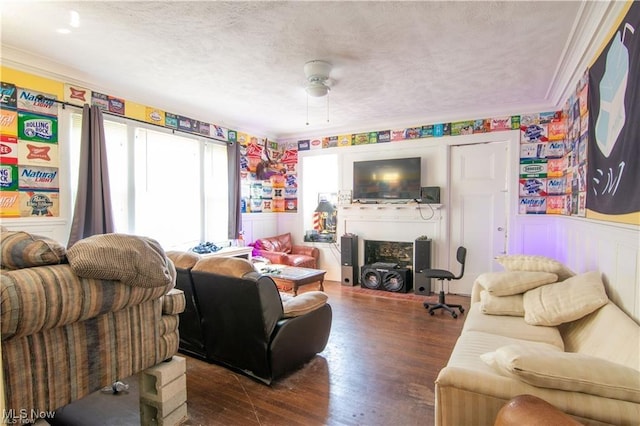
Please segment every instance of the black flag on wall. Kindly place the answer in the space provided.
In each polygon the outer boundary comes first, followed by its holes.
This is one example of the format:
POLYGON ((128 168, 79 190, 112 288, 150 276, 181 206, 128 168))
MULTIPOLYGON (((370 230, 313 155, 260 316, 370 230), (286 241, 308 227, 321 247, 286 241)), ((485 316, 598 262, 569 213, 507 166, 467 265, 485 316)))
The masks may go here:
POLYGON ((606 215, 616 215, 640 212, 640 2, 634 2, 600 55, 589 70, 589 122, 588 177, 587 209, 606 215))

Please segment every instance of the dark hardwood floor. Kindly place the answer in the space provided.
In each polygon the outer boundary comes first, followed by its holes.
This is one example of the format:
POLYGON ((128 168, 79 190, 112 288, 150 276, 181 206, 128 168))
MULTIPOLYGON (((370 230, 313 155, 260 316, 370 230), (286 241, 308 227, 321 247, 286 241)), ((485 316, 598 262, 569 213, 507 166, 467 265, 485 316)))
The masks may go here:
MULTIPOLYGON (((301 369, 274 383, 270 387, 222 367, 187 357, 188 425, 432 425, 434 421, 434 381, 440 369, 446 364, 454 344, 460 333, 465 316, 454 318, 442 310, 431 317, 421 303, 425 300, 436 301, 437 295, 426 298, 363 294, 355 288, 341 286, 339 282, 328 281, 325 285, 333 311, 332 332, 326 349, 301 369)), ((469 307, 469 297, 447 295, 447 301, 469 307)), ((301 292, 312 290, 313 286, 301 287, 301 292)))
MULTIPOLYGON (((399 425, 434 425, 434 381, 439 371, 446 363, 462 327, 465 315, 454 318, 442 310, 431 317, 421 303, 426 300, 437 301, 437 296, 423 297, 412 294, 399 294, 342 286, 337 282, 328 281, 325 285, 333 311, 332 331, 326 349, 299 370, 277 381, 270 387, 223 367, 186 356, 187 382, 188 425, 224 426, 355 425, 399 425)), ((58 410, 49 423, 54 426, 119 426, 140 424, 137 376, 121 379, 130 385, 129 391, 117 394, 97 392, 58 410)), ((468 307, 470 298, 448 295, 447 301, 468 307)), ((315 290, 315 285, 301 287, 300 292, 315 290)))

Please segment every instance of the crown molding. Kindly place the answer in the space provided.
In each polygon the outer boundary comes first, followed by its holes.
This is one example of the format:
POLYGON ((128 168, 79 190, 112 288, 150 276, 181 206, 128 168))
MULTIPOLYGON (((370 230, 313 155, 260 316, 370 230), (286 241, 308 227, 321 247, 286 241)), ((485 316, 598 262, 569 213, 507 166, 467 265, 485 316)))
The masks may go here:
MULTIPOLYGON (((0 61, 1 65, 21 71, 60 82, 89 88, 93 91, 110 94, 116 96, 122 96, 113 87, 109 88, 94 81, 92 77, 82 73, 76 69, 40 56, 6 45, 0 45, 0 61)), ((259 126, 252 126, 248 124, 239 125, 225 121, 214 121, 214 124, 222 126, 226 128, 272 140, 276 140, 275 135, 259 126)), ((202 112, 182 110, 178 107, 173 109, 169 108, 169 111, 202 120, 202 112)), ((123 98, 129 101, 144 104, 144 101, 135 100, 123 94, 123 98)), ((162 106, 148 104, 152 106, 162 108, 162 106)))
POLYGON ((58 81, 72 84, 84 87, 91 87, 92 90, 104 92, 106 89, 90 82, 91 80, 88 75, 81 75, 77 69, 73 69, 58 62, 20 50, 10 46, 1 45, 2 58, 1 56, 2 65, 10 68, 58 81))
POLYGON ((563 104, 575 92, 575 86, 595 57, 622 13, 629 6, 627 1, 588 1, 582 3, 576 19, 573 24, 570 35, 564 49, 545 98, 558 109, 562 108, 563 104))

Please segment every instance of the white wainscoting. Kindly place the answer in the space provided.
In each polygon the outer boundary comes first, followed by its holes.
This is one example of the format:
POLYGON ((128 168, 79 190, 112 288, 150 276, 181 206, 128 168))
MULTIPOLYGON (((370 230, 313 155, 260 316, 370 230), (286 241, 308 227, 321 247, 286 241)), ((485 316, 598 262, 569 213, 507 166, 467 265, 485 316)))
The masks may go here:
POLYGON ((341 281, 341 266, 340 240, 338 236, 337 242, 333 243, 307 242, 301 243, 304 245, 312 246, 319 249, 320 255, 318 263, 318 267, 326 271, 325 280, 341 281))
POLYGON ((539 216, 529 215, 516 217, 516 224, 512 228, 513 235, 510 253, 539 254, 549 256, 563 262, 577 274, 596 270, 602 273, 609 298, 640 323, 640 227, 571 217, 543 215, 539 216))
POLYGON ((242 229, 244 233, 243 237, 246 243, 250 243, 256 240, 256 239, 278 235, 278 222, 277 217, 278 213, 242 213, 242 229))
POLYGON ((566 264, 577 272, 583 272, 595 270, 602 272, 610 299, 638 321, 640 321, 640 252, 639 248, 640 234, 637 227, 633 229, 613 224, 565 218, 558 221, 558 245, 566 247, 566 264))
POLYGON ((24 231, 32 234, 44 236, 52 239, 64 245, 68 242, 70 225, 66 219, 58 218, 49 218, 33 219, 22 218, 18 219, 9 219, 1 221, 1 225, 12 231, 24 231))

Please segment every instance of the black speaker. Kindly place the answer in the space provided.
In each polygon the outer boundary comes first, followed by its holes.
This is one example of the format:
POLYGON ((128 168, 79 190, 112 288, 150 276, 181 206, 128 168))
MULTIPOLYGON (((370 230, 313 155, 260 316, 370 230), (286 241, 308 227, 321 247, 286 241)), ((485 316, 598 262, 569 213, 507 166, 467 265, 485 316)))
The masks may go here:
POLYGON ((421 203, 434 204, 440 204, 440 187, 434 187, 421 187, 421 203))
POLYGON ((341 284, 347 286, 354 286, 358 284, 358 270, 357 266, 358 262, 358 239, 357 235, 351 234, 346 234, 341 237, 341 284))
POLYGON ((380 289, 382 282, 382 277, 380 271, 370 265, 363 265, 361 268, 360 280, 360 284, 362 288, 376 289, 380 289))
POLYGON ((426 278, 423 271, 431 268, 431 240, 427 237, 423 236, 416 239, 414 243, 414 256, 413 263, 414 277, 413 281, 415 294, 428 296, 431 291, 431 280, 426 278))
POLYGON ((412 289, 412 273, 411 269, 406 268, 390 269, 382 274, 382 289, 389 292, 393 292, 406 293, 412 289))
POLYGON ((406 268, 396 268, 392 269, 378 268, 371 265, 364 265, 361 269, 360 283, 363 288, 392 292, 400 292, 405 293, 412 289, 412 274, 410 269, 406 268))

